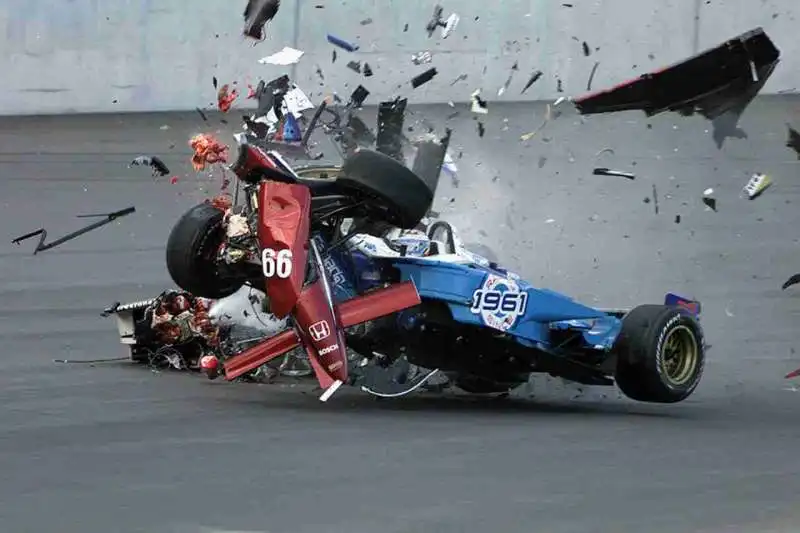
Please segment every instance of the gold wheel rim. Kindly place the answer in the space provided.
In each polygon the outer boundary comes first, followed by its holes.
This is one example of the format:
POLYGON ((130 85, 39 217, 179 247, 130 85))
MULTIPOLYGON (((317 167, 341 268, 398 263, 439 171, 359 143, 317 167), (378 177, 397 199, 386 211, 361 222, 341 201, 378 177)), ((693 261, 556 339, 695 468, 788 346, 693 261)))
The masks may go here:
POLYGON ((674 328, 668 333, 663 343, 662 356, 665 377, 674 386, 684 385, 691 380, 695 373, 699 357, 699 347, 695 334, 689 327, 682 325, 674 328))
POLYGON ((304 178, 321 179, 331 179, 339 177, 342 171, 342 167, 332 166, 309 166, 305 167, 301 167, 294 170, 300 176, 304 178))

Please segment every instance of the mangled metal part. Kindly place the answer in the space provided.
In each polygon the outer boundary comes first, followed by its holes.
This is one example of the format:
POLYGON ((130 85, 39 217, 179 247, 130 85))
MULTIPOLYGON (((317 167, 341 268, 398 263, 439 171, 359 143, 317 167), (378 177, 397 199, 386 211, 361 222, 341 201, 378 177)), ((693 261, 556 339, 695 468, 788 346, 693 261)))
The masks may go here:
POLYGON ((714 122, 714 138, 719 148, 727 137, 741 137, 745 134, 737 126, 739 117, 773 73, 780 59, 780 52, 762 28, 756 28, 681 62, 623 83, 611 89, 593 93, 574 100, 577 110, 582 114, 593 114, 632 110, 642 110, 648 116, 668 111, 679 112, 686 117, 698 113, 714 122))
POLYGON ((248 0, 245 10, 243 14, 244 20, 244 25, 243 34, 247 37, 257 40, 264 40, 264 26, 276 16, 280 6, 280 0, 248 0))
POLYGON ((219 141, 210 134, 199 134, 194 136, 190 139, 189 144, 193 151, 192 164, 196 171, 202 171, 209 165, 227 162, 229 154, 229 147, 219 141))
POLYGON ((442 18, 443 14, 443 9, 439 4, 434 7, 433 15, 425 27, 429 38, 432 37, 433 33, 437 28, 442 27, 441 34, 442 39, 449 37, 456 28, 461 18, 457 14, 453 13, 445 19, 442 18))
POLYGON ((40 235, 40 239, 33 253, 35 255, 39 252, 48 250, 74 239, 88 232, 108 224, 119 218, 133 213, 137 210, 133 206, 115 212, 104 214, 93 214, 77 215, 77 218, 97 218, 101 217, 105 219, 98 221, 64 236, 49 243, 44 243, 48 236, 46 229, 42 228, 14 239, 11 243, 19 245, 23 241, 38 235, 40 235))
POLYGON ((153 176, 165 176, 169 174, 170 170, 162 160, 155 156, 137 156, 129 165, 129 167, 136 166, 150 166, 153 170, 153 176))
POLYGON ((431 191, 437 191, 438 183, 443 168, 452 133, 452 130, 447 129, 446 134, 443 138, 436 140, 428 140, 416 143, 417 151, 412 168, 413 173, 423 180, 431 191))
POLYGON ((407 99, 402 99, 398 97, 397 99, 379 103, 377 122, 378 120, 378 128, 376 142, 376 150, 397 160, 403 162, 404 158, 402 149, 404 136, 403 132, 407 99))
POLYGON ((744 187, 741 194, 751 200, 753 200, 760 196, 766 189, 772 185, 772 179, 765 174, 758 173, 753 175, 746 185, 744 187))

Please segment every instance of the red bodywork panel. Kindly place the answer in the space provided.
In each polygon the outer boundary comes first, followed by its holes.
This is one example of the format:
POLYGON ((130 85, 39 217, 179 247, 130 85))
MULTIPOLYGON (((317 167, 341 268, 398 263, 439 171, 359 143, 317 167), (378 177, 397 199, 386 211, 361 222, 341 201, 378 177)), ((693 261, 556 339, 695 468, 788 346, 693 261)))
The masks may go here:
POLYGON ((263 181, 259 187, 259 215, 258 236, 261 250, 272 249, 277 253, 281 250, 290 250, 292 254, 292 271, 288 278, 273 277, 265 280, 266 293, 269 297, 271 311, 280 319, 291 313, 299 299, 305 275, 308 252, 311 200, 308 188, 302 185, 263 181))
MULTIPOLYGON (((409 308, 421 303, 419 295, 413 283, 409 281, 376 290, 366 295, 353 298, 336 306, 336 312, 339 328, 346 328, 409 308)), ((225 380, 232 380, 293 349, 301 344, 301 338, 295 330, 287 330, 229 359, 224 365, 225 380)), ((337 370, 325 370, 324 364, 333 364, 326 354, 322 356, 324 362, 320 362, 316 350, 309 353, 309 359, 321 386, 327 389, 335 378, 331 374, 337 370)), ((345 354, 344 343, 337 350, 330 353, 336 355, 345 354)), ((308 326, 317 322, 311 322, 305 327, 308 332, 308 326)), ((308 352, 311 343, 306 344, 308 352)), ((330 341, 322 339, 322 344, 330 341)), ((343 367, 346 367, 346 355, 343 367)), ((306 318, 305 323, 312 319, 306 318)))

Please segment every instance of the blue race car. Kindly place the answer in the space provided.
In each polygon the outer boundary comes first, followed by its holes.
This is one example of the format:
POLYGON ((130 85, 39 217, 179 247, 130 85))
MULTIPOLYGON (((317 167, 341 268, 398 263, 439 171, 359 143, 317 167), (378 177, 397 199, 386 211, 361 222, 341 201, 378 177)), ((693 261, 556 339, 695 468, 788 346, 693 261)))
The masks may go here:
MULTIPOLYGON (((460 389, 473 393, 504 393, 526 383, 532 373, 545 373, 585 385, 617 385, 628 397, 642 402, 672 403, 684 400, 695 390, 703 373, 706 346, 699 321, 700 303, 668 293, 662 305, 641 305, 631 310, 595 309, 549 289, 537 288, 493 261, 467 250, 447 221, 427 223, 439 170, 427 179, 384 154, 361 149, 348 157, 342 167, 292 169, 276 152, 251 147, 240 137, 240 154, 232 168, 243 183, 244 205, 216 206, 208 202, 194 207, 177 222, 167 242, 167 267, 177 285, 198 297, 221 298, 236 292, 244 283, 263 290, 266 277, 269 304, 281 305, 270 292, 260 241, 268 229, 259 214, 258 194, 267 194, 272 182, 310 190, 308 242, 294 245, 296 250, 308 250, 301 287, 309 287, 322 281, 330 309, 393 286, 414 286, 415 300, 380 318, 365 320, 334 318, 334 327, 344 332, 348 353, 346 369, 340 361, 333 364, 349 383, 378 396, 403 396, 442 374, 460 389)), ((288 325, 296 332, 264 343, 286 350, 294 349, 304 334, 292 315, 288 325)), ((226 377, 232 380, 231 366, 252 368, 258 353, 231 357, 238 363, 225 367, 226 377)), ((320 355, 336 349, 335 344, 316 351, 320 355)))

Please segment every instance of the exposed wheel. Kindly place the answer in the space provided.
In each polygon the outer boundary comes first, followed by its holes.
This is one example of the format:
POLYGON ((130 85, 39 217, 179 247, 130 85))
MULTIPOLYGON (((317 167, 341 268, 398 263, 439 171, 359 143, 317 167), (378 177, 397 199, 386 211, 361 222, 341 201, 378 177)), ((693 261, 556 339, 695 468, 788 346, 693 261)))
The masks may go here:
POLYGON ((386 222, 403 229, 413 229, 428 212, 433 202, 433 192, 423 180, 397 160, 378 152, 367 150, 359 150, 345 160, 341 174, 336 183, 343 188, 352 190, 360 195, 371 199, 376 207, 383 211, 383 218, 386 222))
POLYGON ((615 347, 617 362, 615 379, 618 386, 625 395, 637 401, 659 403, 675 403, 683 400, 693 393, 700 381, 705 365, 705 347, 702 329, 694 316, 682 308, 662 305, 643 305, 634 309, 623 318, 622 330, 615 347))
POLYGON ((219 275, 215 260, 215 255, 224 237, 222 225, 223 212, 209 204, 203 203, 192 208, 183 215, 174 226, 167 241, 166 252, 167 269, 172 279, 179 287, 195 296, 216 299, 232 295, 243 285, 243 281, 226 278, 219 275))

